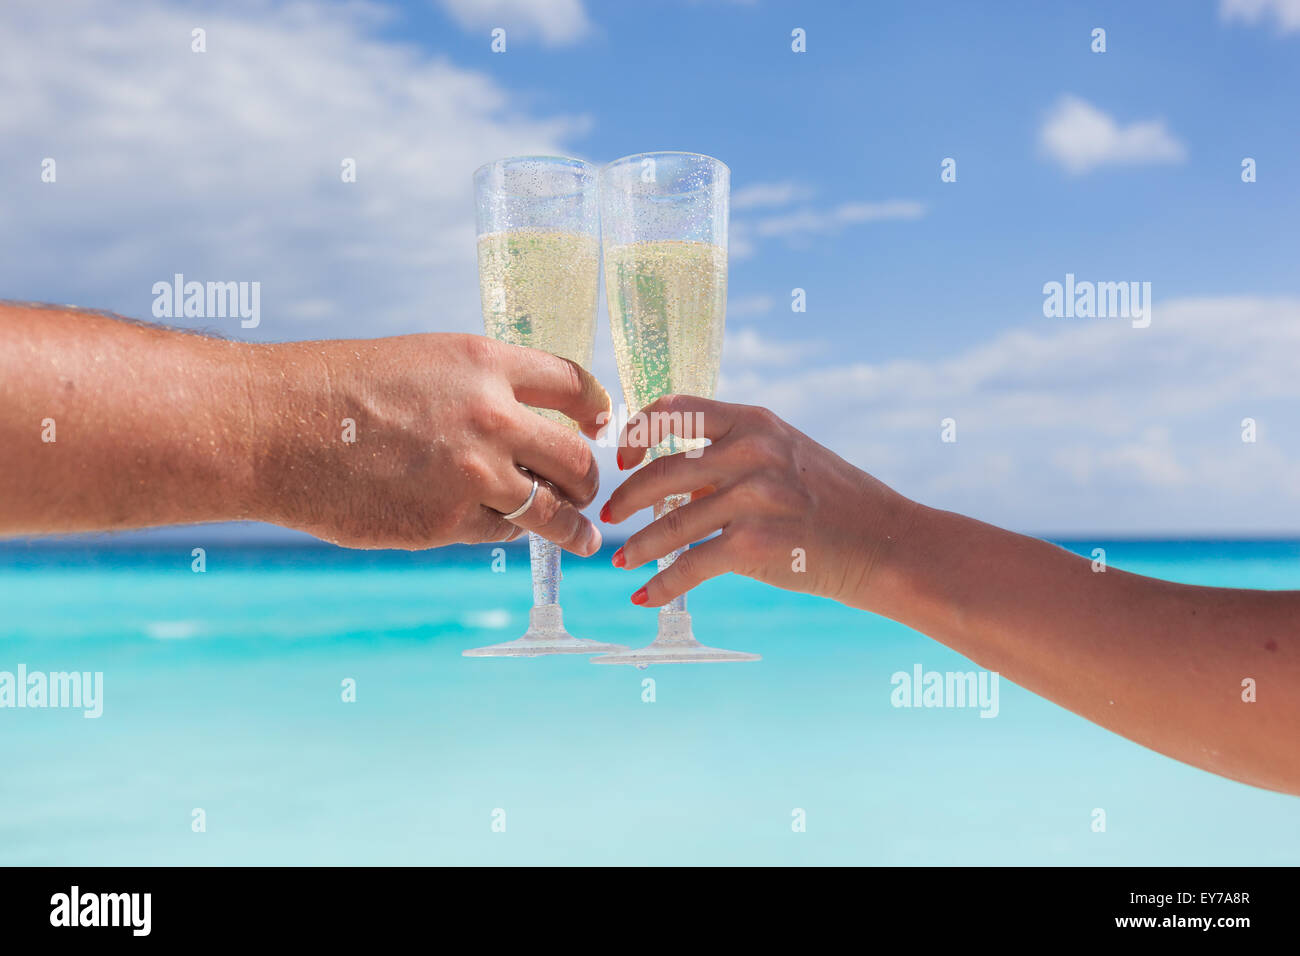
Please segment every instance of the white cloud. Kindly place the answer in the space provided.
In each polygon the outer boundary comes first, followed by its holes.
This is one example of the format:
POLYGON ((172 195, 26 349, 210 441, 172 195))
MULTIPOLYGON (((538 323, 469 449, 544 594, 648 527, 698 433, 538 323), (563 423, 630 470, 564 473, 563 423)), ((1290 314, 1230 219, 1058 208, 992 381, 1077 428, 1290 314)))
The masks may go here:
POLYGON ((752 257, 757 251, 757 244, 753 236, 749 224, 740 219, 732 218, 729 225, 728 244, 728 256, 731 261, 738 261, 752 257))
POLYGON ((727 306, 727 316, 739 318, 765 314, 773 308, 774 301, 770 295, 760 294, 736 299, 729 302, 727 306))
POLYGON ((793 182, 777 182, 752 184, 733 191, 731 197, 730 206, 733 211, 742 211, 755 208, 781 206, 809 198, 813 191, 807 186, 793 182))
POLYGON ((507 40, 516 33, 526 37, 537 36, 548 46, 572 45, 590 32, 591 24, 581 0, 438 0, 448 13, 464 28, 489 30, 499 27, 506 29, 507 40))
MULTIPOLYGON (((149 318, 152 284, 179 272, 198 280, 248 280, 262 283, 262 337, 371 336, 403 332, 482 329, 476 282, 471 172, 481 163, 510 153, 557 152, 585 123, 579 117, 525 115, 514 106, 515 98, 491 78, 374 35, 382 10, 361 4, 312 6, 255 0, 202 16, 208 53, 190 52, 194 10, 156 0, 113 6, 87 0, 10 0, 0 7, 0 35, 24 38, 0 56, 0 180, 0 216, 9 240, 0 258, 0 294, 13 298, 80 303, 149 318), (357 160, 358 182, 341 183, 340 164, 346 156, 357 160), (42 158, 57 160, 57 183, 40 183, 42 158)), ((203 325, 234 336, 242 334, 237 323, 203 325)))
POLYGON ((1220 18, 1229 21, 1242 20, 1252 25, 1270 17, 1276 21, 1279 32, 1286 33, 1300 30, 1300 0, 1220 0, 1220 18))
POLYGON ((889 200, 880 202, 848 202, 828 210, 803 209, 787 214, 758 219, 754 225, 754 232, 761 237, 793 236, 803 234, 833 234, 848 225, 887 220, 914 220, 924 216, 926 209, 923 203, 906 200, 889 200))
POLYGON ((1300 299, 1241 298, 1159 301, 1151 328, 1135 329, 1122 320, 1035 320, 1024 328, 1006 331, 980 344, 928 361, 908 359, 790 368, 746 368, 726 354, 721 398, 767 405, 845 457, 923 502, 1029 530, 1111 532, 1296 532, 1300 527, 1300 377, 1295 374, 1295 355, 1300 354, 1300 299), (958 442, 940 442, 940 421, 956 418, 958 442), (1258 443, 1240 440, 1244 417, 1258 421, 1258 443))
POLYGON ((1166 127, 1164 120, 1137 121, 1124 125, 1079 97, 1067 95, 1060 98, 1047 117, 1040 131, 1040 145, 1044 152, 1071 173, 1080 174, 1102 165, 1176 163, 1186 160, 1186 148, 1166 127))
POLYGON ((741 328, 727 332, 724 342, 724 364, 729 368, 761 366, 785 366, 797 363, 822 350, 821 343, 804 340, 776 340, 768 338, 752 328, 741 328))
POLYGON ((741 216, 733 216, 730 227, 729 252, 732 260, 739 261, 757 254, 759 239, 780 237, 792 242, 800 242, 812 235, 837 233, 847 226, 875 221, 916 219, 924 216, 927 210, 924 204, 908 200, 890 200, 875 202, 849 201, 829 209, 816 209, 806 205, 784 212, 773 211, 807 201, 813 194, 812 188, 804 184, 788 181, 754 183, 733 191, 730 204, 733 213, 740 212, 741 216))

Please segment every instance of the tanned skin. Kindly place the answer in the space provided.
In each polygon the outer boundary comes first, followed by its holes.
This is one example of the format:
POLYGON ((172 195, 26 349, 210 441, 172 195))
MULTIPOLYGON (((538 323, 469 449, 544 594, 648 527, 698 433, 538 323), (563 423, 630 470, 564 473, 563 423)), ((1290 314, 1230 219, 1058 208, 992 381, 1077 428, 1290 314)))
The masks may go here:
MULTIPOLYGON (((271 521, 350 547, 427 548, 449 543, 504 540, 533 529, 579 555, 597 551, 600 535, 577 510, 595 498, 598 480, 590 449, 576 434, 535 414, 527 405, 560 409, 594 437, 610 408, 606 391, 574 363, 475 336, 444 335, 263 345, 229 342, 73 310, 0 303, 0 535, 29 535, 243 519, 271 521), (545 479, 532 508, 512 525, 501 518, 524 502, 533 482, 521 467, 545 479), (345 419, 355 423, 355 442, 344 441, 345 419)), ((1194 587, 1106 569, 1045 542, 910 501, 762 409, 671 395, 644 411, 674 424, 701 417, 711 443, 699 457, 662 457, 629 477, 604 506, 602 519, 618 523, 668 494, 691 493, 694 500, 633 535, 613 557, 617 567, 635 568, 709 536, 634 593, 634 603, 659 607, 707 578, 731 571, 890 617, 940 641, 983 666, 1117 733, 1184 762, 1256 786, 1300 795, 1300 592, 1194 587), (806 553, 806 572, 792 570, 792 549, 806 553), (1242 701, 1246 679, 1256 682, 1256 702, 1242 701)), ((634 468, 660 436, 633 421, 620 438, 620 468, 634 468)))
POLYGON ((237 520, 271 521, 347 547, 422 549, 451 543, 507 540, 533 530, 575 553, 588 556, 600 547, 600 532, 579 512, 598 492, 598 473, 590 448, 579 435, 536 414, 528 405, 561 410, 595 437, 611 406, 607 393, 584 369, 562 358, 469 335, 441 334, 264 345, 227 341, 78 310, 0 303, 0 537, 237 520), (533 484, 521 467, 542 479, 534 504, 514 524, 501 519, 526 501, 533 484), (344 440, 351 420, 355 441, 344 440))
MULTIPOLYGON (((1195 587, 1110 569, 1096 573, 1090 561, 1043 541, 910 501, 761 408, 669 395, 643 412, 675 429, 698 418, 712 443, 695 459, 681 454, 656 459, 617 488, 602 510, 602 520, 618 523, 669 494, 692 494, 693 500, 633 535, 612 558, 616 567, 636 568, 721 530, 680 557, 633 595, 633 603, 657 608, 708 578, 732 571, 784 588, 821 595, 901 622, 1083 717, 1175 759, 1255 786, 1300 795, 1300 592, 1195 587), (794 548, 805 550, 806 571, 792 570, 794 548), (1256 701, 1243 701, 1243 680, 1254 680, 1256 701)), ((619 467, 634 468, 663 435, 634 417, 620 438, 619 467)))

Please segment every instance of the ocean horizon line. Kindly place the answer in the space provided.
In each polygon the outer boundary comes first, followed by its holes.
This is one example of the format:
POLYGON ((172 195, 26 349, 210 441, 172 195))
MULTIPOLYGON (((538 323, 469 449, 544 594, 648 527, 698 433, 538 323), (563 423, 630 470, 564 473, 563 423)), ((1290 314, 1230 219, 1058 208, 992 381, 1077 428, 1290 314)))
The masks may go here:
MULTIPOLYGON (((125 551, 146 551, 169 550, 177 546, 234 548, 252 551, 308 551, 365 554, 426 555, 440 551, 462 551, 498 547, 521 549, 527 548, 527 536, 511 542, 457 543, 429 549, 366 549, 346 548, 298 532, 232 534, 228 528, 215 533, 209 527, 200 525, 129 531, 0 538, 0 552, 116 550, 125 551)), ((1108 544, 1300 544, 1300 530, 1275 533, 1163 532, 1075 532, 1061 533, 1018 531, 1028 536, 1064 546, 1108 544)), ((629 535, 615 536, 606 533, 598 554, 625 543, 629 535)))

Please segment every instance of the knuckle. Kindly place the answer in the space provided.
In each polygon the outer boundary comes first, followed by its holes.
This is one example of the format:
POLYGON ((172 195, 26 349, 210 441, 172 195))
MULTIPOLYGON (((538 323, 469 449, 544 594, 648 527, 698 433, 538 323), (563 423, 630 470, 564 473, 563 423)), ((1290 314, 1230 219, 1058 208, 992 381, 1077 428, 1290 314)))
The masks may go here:
POLYGON ((765 461, 769 468, 778 468, 784 471, 792 471, 794 462, 793 453, 790 443, 785 440, 783 435, 770 435, 764 443, 763 453, 765 457, 765 461))
POLYGON ((588 461, 586 474, 580 496, 580 504, 583 508, 594 501, 600 489, 600 480, 599 469, 592 454, 588 450, 587 455, 588 461))
POLYGON ((464 482, 472 488, 485 486, 491 481, 494 475, 494 469, 488 460, 480 453, 471 449, 462 449, 460 453, 455 456, 454 463, 464 482))
POLYGON ((686 532, 686 519, 683 514, 683 508, 677 508, 663 514, 661 518, 663 532, 668 537, 676 539, 686 532))
POLYGON ((514 540, 523 529, 493 515, 485 518, 481 526, 479 542, 508 542, 514 540))
POLYGON ((627 568, 639 567, 651 559, 662 556, 662 550, 657 550, 651 533, 653 525, 630 536, 623 544, 623 551, 627 568))
POLYGON ((579 544, 585 535, 585 524, 579 512, 571 508, 565 510, 559 519, 558 524, 556 541, 563 546, 575 546, 579 544))
POLYGON ((749 433, 739 436, 735 441, 733 447, 736 454, 744 463, 757 467, 766 467, 774 457, 769 439, 761 433, 749 433))
POLYGON ((661 398, 651 406, 657 411, 670 415, 681 411, 683 402, 683 396, 676 393, 671 393, 661 398))
POLYGON ((803 487, 797 483, 781 480, 769 474, 759 478, 756 482, 760 494, 769 506, 781 511, 800 512, 807 506, 809 497, 803 487))
POLYGON ((572 483, 576 503, 580 507, 584 507, 594 499, 599 489, 599 471, 593 454, 585 443, 579 442, 567 456, 565 464, 576 478, 572 483))
POLYGON ((584 394, 586 390, 586 382, 584 370, 575 362, 567 358, 561 360, 565 369, 564 374, 566 376, 565 385, 567 393, 577 396, 584 394))
POLYGON ((623 503, 627 496, 627 492, 624 491, 625 485, 620 485, 611 492, 607 501, 607 505, 611 518, 615 519, 615 523, 620 520, 619 516, 623 514, 623 503))
POLYGON ((687 590, 698 574, 698 558, 690 549, 680 555, 665 571, 664 576, 667 582, 672 585, 675 590, 687 590))
POLYGON ((646 477, 646 480, 657 482, 661 481, 667 478, 671 465, 669 459, 673 456, 662 456, 655 459, 643 467, 642 472, 646 477))
POLYGON ((737 485, 730 491, 729 496, 733 501, 733 506, 737 514, 753 513, 766 504, 767 499, 759 482, 750 480, 737 485))
POLYGON ((810 514, 814 509, 816 504, 816 497, 802 481, 783 485, 787 510, 800 515, 810 514))
POLYGON ((469 520, 467 535, 470 543, 492 542, 508 540, 511 532, 516 527, 497 516, 490 513, 485 509, 479 509, 480 513, 469 520))
MULTIPOLYGON (((649 474, 647 480, 670 487, 678 480, 678 471, 685 466, 686 457, 681 453, 664 454, 645 465, 643 471, 649 474)), ((667 435, 666 431, 659 438, 667 435)))
POLYGON ((495 396, 481 395, 471 402, 469 409, 469 416, 472 426, 481 435, 503 434, 513 428, 513 418, 510 409, 495 396))
POLYGON ((782 424, 781 419, 768 408, 761 406, 748 406, 746 416, 752 424, 766 431, 775 429, 782 424))
POLYGON ((539 486, 537 497, 532 508, 536 512, 532 516, 539 525, 549 527, 557 522, 562 515, 563 510, 563 503, 547 488, 544 493, 543 488, 539 486))
POLYGON ((794 455, 790 444, 780 435, 769 433, 753 436, 754 441, 751 452, 754 462, 765 471, 794 472, 794 455))
POLYGON ((475 365, 484 366, 492 364, 496 359, 499 353, 499 344, 486 336, 466 335, 461 344, 465 358, 475 365))

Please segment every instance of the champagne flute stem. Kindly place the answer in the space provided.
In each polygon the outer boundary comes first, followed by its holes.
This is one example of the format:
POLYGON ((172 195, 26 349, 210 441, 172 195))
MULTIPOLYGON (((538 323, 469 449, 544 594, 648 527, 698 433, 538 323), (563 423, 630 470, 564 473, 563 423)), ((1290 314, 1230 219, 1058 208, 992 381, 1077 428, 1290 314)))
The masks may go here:
MULTIPOLYGON (((655 506, 653 517, 657 520, 670 511, 687 504, 690 500, 690 495, 671 495, 664 499, 655 506)), ((660 610, 664 611, 686 611, 687 603, 685 592, 671 601, 660 610)), ((686 549, 681 548, 658 560, 658 569, 662 571, 671 565, 686 549)))
POLYGON ((558 604, 558 595, 561 573, 560 569, 561 553, 560 547, 537 534, 529 532, 529 546, 535 606, 558 604))

